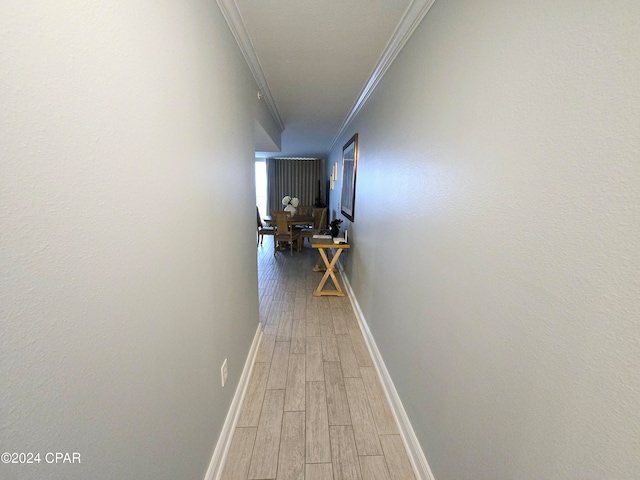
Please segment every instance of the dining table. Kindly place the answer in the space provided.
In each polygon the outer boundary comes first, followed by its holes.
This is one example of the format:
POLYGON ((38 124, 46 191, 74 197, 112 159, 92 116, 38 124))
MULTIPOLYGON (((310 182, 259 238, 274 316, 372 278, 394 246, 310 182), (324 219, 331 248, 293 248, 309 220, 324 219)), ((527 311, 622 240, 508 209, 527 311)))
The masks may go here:
MULTIPOLYGON (((311 215, 294 215, 296 216, 291 216, 287 218, 288 223, 293 226, 304 226, 308 225, 313 226, 314 222, 314 217, 311 215)), ((274 225, 275 221, 271 216, 266 216, 262 218, 264 222, 270 225, 274 225)))

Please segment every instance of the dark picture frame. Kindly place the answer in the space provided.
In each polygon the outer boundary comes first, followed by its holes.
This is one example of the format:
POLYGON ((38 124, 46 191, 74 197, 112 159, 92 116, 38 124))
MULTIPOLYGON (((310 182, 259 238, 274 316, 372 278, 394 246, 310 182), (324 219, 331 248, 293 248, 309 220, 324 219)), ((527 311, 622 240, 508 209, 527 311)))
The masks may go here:
POLYGON ((354 221, 355 207, 356 181, 356 177, 358 157, 358 135, 357 133, 343 146, 342 159, 342 181, 341 204, 341 213, 352 222, 354 221))

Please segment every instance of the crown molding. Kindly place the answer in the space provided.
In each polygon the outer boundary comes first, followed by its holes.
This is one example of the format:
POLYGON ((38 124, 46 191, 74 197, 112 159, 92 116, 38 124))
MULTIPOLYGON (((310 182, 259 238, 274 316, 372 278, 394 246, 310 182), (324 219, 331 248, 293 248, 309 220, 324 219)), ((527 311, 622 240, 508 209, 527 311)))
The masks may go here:
POLYGON ((358 98, 350 110, 333 140, 329 148, 329 152, 331 151, 338 140, 350 123, 360 111, 375 89, 380 81, 404 46, 435 1, 436 0, 413 0, 409 5, 376 65, 369 79, 365 85, 358 98))
POLYGON ((284 125, 281 118, 269 88, 260 63, 243 19, 235 0, 216 0, 228 25, 258 85, 258 89, 267 105, 281 133, 284 131, 284 125))

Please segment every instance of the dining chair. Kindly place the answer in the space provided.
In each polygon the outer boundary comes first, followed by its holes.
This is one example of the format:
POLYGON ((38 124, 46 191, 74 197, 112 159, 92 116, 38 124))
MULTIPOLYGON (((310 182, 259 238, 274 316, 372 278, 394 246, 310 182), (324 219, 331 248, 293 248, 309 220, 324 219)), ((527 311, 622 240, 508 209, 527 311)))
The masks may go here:
POLYGON ((311 239, 312 236, 317 233, 322 229, 326 228, 327 207, 323 208, 313 208, 313 214, 314 222, 312 228, 305 227, 300 230, 300 234, 302 238, 302 243, 304 244, 306 238, 311 239))
POLYGON ((258 244, 262 244, 264 234, 265 235, 274 235, 274 228, 271 226, 267 226, 263 224, 258 207, 256 207, 257 213, 257 226, 258 244))
POLYGON ((303 216, 312 215, 312 213, 313 207, 309 205, 299 205, 297 208, 297 215, 303 216))
POLYGON ((300 232, 297 230, 288 222, 291 212, 287 211, 278 211, 272 210, 270 213, 275 224, 274 243, 274 257, 278 250, 279 242, 288 242, 291 256, 293 252, 293 243, 297 242, 297 250, 300 251, 300 232))

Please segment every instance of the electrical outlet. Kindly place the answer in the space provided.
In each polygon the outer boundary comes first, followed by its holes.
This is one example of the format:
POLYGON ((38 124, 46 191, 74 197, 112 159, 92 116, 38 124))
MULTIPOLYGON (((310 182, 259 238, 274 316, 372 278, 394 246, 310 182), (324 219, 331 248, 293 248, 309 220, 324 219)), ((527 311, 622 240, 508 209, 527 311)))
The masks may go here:
POLYGON ((222 387, 224 387, 227 380, 228 375, 227 366, 227 359, 225 358, 221 368, 221 373, 222 387))

